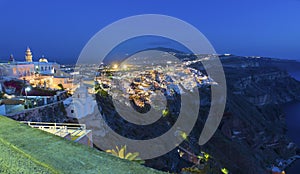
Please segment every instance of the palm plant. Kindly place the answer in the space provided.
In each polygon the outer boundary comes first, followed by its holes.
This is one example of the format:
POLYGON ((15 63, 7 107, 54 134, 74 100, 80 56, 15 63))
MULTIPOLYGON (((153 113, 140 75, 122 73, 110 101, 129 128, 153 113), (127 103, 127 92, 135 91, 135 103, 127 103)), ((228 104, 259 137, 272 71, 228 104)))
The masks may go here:
POLYGON ((117 145, 116 148, 117 149, 106 150, 106 152, 123 159, 127 159, 128 160, 137 162, 143 164, 144 162, 141 158, 137 157, 139 156, 139 153, 137 152, 132 152, 134 153, 128 152, 128 153, 126 152, 127 148, 125 144, 123 147, 122 145, 120 149, 117 145))

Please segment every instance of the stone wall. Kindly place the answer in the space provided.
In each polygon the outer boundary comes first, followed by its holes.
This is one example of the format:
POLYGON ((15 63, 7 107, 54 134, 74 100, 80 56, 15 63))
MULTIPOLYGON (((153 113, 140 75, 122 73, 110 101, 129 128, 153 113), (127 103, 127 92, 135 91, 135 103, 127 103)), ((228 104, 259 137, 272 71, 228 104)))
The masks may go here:
POLYGON ((54 103, 48 105, 42 106, 36 108, 26 109, 22 111, 19 112, 6 115, 8 117, 18 121, 24 121, 43 122, 60 122, 58 123, 64 122, 67 120, 66 111, 64 105, 62 101, 54 103))

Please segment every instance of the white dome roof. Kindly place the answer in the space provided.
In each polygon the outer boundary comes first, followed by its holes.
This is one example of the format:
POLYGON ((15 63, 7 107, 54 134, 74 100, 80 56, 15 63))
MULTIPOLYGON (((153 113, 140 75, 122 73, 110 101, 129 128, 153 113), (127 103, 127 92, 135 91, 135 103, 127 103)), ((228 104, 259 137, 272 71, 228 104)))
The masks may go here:
POLYGON ((39 62, 44 62, 48 63, 48 60, 45 58, 43 57, 39 59, 39 62))

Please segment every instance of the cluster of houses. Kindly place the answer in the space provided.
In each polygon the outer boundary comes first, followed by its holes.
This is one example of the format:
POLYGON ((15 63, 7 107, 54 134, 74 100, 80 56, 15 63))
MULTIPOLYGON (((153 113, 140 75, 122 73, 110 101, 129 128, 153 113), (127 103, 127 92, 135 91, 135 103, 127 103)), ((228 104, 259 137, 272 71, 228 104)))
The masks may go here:
MULTIPOLYGON (((164 67, 159 66, 150 68, 145 68, 142 70, 133 68, 125 71, 120 69, 114 68, 110 70, 103 68, 104 72, 100 72, 100 76, 96 78, 101 87, 109 93, 111 89, 117 89, 121 90, 120 95, 129 98, 136 106, 143 107, 148 104, 151 104, 151 95, 156 91, 160 91, 167 97, 171 97, 176 94, 180 94, 184 93, 184 90, 192 91, 195 87, 199 87, 202 85, 211 85, 215 83, 214 81, 199 71, 195 69, 187 67, 181 64, 177 64, 179 65, 175 65, 164 67)), ((112 90, 115 92, 111 95, 117 95, 116 90, 112 90)))

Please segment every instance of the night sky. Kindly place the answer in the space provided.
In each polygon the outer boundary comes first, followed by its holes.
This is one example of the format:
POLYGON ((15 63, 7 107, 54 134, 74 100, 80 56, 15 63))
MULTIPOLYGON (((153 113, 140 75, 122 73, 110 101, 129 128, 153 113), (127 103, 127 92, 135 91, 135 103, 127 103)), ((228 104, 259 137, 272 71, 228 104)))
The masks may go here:
POLYGON ((192 0, 194 1, 170 0, 111 0, 103 2, 99 0, 95 1, 57 0, 0 0, 0 25, 1 29, 0 38, 0 59, 8 60, 10 54, 14 54, 15 59, 19 60, 23 60, 26 47, 29 46, 33 52, 34 61, 44 55, 52 61, 56 61, 60 63, 75 63, 79 55, 81 50, 91 37, 101 29, 107 25, 117 20, 134 15, 145 14, 162 14, 172 16, 183 20, 193 25, 197 28, 205 35, 215 48, 217 53, 229 53, 248 56, 263 56, 293 59, 300 59, 300 0, 192 0))

